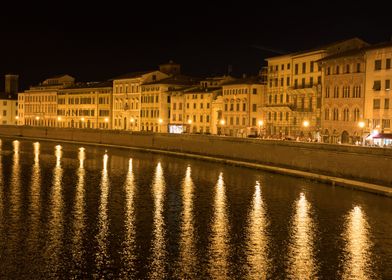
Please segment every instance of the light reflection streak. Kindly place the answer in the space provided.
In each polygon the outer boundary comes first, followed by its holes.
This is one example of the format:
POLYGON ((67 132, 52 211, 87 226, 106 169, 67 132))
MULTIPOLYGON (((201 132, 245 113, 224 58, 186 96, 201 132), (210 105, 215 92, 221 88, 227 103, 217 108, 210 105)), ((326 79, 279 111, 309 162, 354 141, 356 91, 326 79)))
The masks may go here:
POLYGON ((188 165, 185 176, 182 183, 182 190, 183 208, 181 226, 180 247, 179 264, 180 270, 180 274, 179 278, 184 279, 189 279, 195 277, 196 273, 196 257, 195 234, 193 212, 193 201, 194 185, 191 176, 191 167, 188 165))
POLYGON ((163 211, 165 195, 165 184, 162 166, 161 167, 161 163, 158 163, 156 169, 152 185, 152 189, 154 202, 154 213, 153 232, 153 236, 151 252, 152 256, 151 265, 151 269, 149 277, 151 279, 164 279, 166 275, 165 263, 166 259, 165 229, 165 224, 164 220, 163 211))
POLYGON ((0 236, 1 238, 4 231, 3 230, 3 223, 4 207, 3 202, 4 204, 4 190, 3 192, 4 184, 3 175, 2 156, 2 141, 0 138, 0 236))
POLYGON ((133 170, 132 159, 129 159, 129 165, 128 172, 125 184, 126 205, 125 214, 125 237, 124 241, 122 245, 123 249, 122 254, 122 260, 123 266, 119 275, 123 278, 133 278, 136 276, 134 274, 136 270, 135 266, 136 254, 136 250, 135 237, 136 233, 135 222, 135 213, 134 200, 136 189, 134 179, 134 174, 133 170))
POLYGON ((248 278, 251 279, 267 279, 268 272, 269 266, 267 249, 268 251, 267 222, 265 210, 262 198, 261 189, 260 183, 257 180, 255 187, 255 192, 253 198, 252 208, 249 216, 248 239, 247 249, 249 267, 250 266, 248 278))
POLYGON ((12 142, 13 146, 13 162, 11 174, 11 181, 10 196, 11 208, 10 206, 12 222, 15 226, 16 227, 18 227, 20 223, 18 221, 20 217, 20 207, 21 207, 20 203, 21 189, 20 191, 21 186, 20 181, 20 166, 19 161, 20 157, 19 152, 20 147, 20 143, 17 139, 12 142))
POLYGON ((108 160, 108 156, 106 153, 103 157, 103 169, 101 175, 101 182, 100 186, 101 190, 100 203, 98 213, 98 233, 96 237, 98 245, 95 262, 96 262, 97 275, 102 275, 103 271, 108 267, 110 263, 108 251, 108 232, 109 228, 108 213, 107 214, 108 209, 107 202, 108 204, 109 183, 108 172, 107 168, 108 160))
POLYGON ((228 258, 229 248, 228 244, 229 240, 228 229, 229 228, 227 215, 226 211, 227 209, 226 203, 225 186, 222 173, 220 173, 219 178, 215 187, 214 210, 214 216, 212 222, 212 231, 210 245, 210 250, 209 271, 212 278, 217 279, 224 279, 228 278, 228 258))
POLYGON ((346 217, 345 229, 343 235, 346 242, 344 259, 344 264, 343 279, 376 279, 372 270, 372 266, 371 249, 372 245, 369 234, 369 225, 364 212, 360 206, 355 206, 346 217))
POLYGON ((50 197, 50 204, 49 208, 50 213, 48 225, 48 244, 46 254, 47 259, 48 263, 48 267, 47 267, 50 278, 54 277, 58 277, 60 272, 60 255, 62 248, 62 237, 64 228, 63 221, 63 204, 62 189, 63 169, 61 165, 62 153, 62 147, 58 144, 55 149, 56 164, 54 168, 53 173, 52 187, 50 197))
POLYGON ((36 245, 39 237, 40 208, 40 202, 41 180, 41 173, 39 160, 40 150, 40 143, 38 142, 33 143, 34 151, 34 162, 32 170, 31 178, 30 201, 29 209, 31 220, 29 234, 30 232, 30 245, 32 246, 36 245))
POLYGON ((85 230, 85 173, 84 162, 86 158, 85 152, 85 148, 81 147, 78 152, 79 166, 77 172, 77 176, 78 180, 76 186, 75 201, 73 213, 73 232, 72 249, 73 263, 76 267, 77 270, 82 271, 84 266, 84 258, 85 252, 83 249, 83 245, 82 241, 85 230))
POLYGON ((295 214, 293 218, 292 226, 291 243, 289 248, 290 266, 289 275, 295 279, 317 279, 317 270, 318 270, 313 251, 314 247, 314 222, 311 216, 311 204, 306 198, 304 193, 301 193, 299 198, 296 203, 295 208, 295 214))

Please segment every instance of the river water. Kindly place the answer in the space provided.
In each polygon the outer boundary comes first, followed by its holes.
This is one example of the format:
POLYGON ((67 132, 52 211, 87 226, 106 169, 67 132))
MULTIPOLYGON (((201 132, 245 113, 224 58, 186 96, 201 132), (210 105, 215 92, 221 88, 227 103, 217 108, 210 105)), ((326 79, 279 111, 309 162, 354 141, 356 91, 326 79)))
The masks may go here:
POLYGON ((0 147, 0 279, 278 279, 392 279, 392 199, 359 191, 336 187, 301 179, 249 169, 190 159, 119 149, 49 142, 21 141, 3 138, 0 147))

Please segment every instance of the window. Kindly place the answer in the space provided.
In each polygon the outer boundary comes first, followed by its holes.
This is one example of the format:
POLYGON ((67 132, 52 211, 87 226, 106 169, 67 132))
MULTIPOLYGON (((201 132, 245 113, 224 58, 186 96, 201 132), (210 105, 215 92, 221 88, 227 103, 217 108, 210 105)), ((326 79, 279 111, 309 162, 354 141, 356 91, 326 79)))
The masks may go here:
POLYGON ((339 74, 340 72, 340 68, 338 64, 336 67, 336 74, 339 74))
POLYGON ((7 106, 7 101, 3 101, 3 106, 7 106))
POLYGON ((276 122, 277 118, 277 112, 274 112, 274 119, 276 122))
POLYGON ((228 111, 228 104, 225 104, 225 111, 228 111))
POLYGON ((333 119, 334 121, 338 121, 339 119, 339 112, 337 108, 334 108, 333 111, 333 119))
POLYGON ((269 95, 269 104, 272 104, 272 95, 269 95))
POLYGON ((276 72, 277 70, 278 72, 279 67, 277 64, 275 67, 276 72))
POLYGON ((356 72, 359 72, 357 73, 361 72, 361 64, 359 63, 357 63, 356 70, 356 72))
POLYGON ((280 97, 280 103, 283 103, 283 94, 281 94, 280 97))
POLYGON ((287 69, 290 70, 290 63, 287 64, 287 69))
POLYGON ((203 120, 203 115, 200 115, 200 121, 202 124, 203 120))
POLYGON ((239 125, 240 124, 239 117, 236 117, 236 125, 239 125))
POLYGON ((329 109, 325 109, 325 120, 329 120, 329 109))
POLYGON ((356 98, 360 98, 361 96, 361 86, 354 86, 353 89, 353 96, 351 97, 356 98))
POLYGON ((281 70, 284 70, 284 64, 281 65, 281 70))
POLYGON ((277 95, 274 95, 274 103, 277 104, 277 95))
POLYGON ((289 86, 290 86, 290 77, 287 77, 286 80, 286 85, 289 86))
POLYGON ((385 128, 390 128, 390 119, 382 119, 382 127, 385 128))
POLYGON ((346 66, 346 71, 344 72, 349 73, 350 73, 350 66, 348 63, 346 66))
POLYGON ((237 103, 236 106, 236 111, 240 111, 240 103, 237 103))
POLYGON ((293 74, 298 75, 298 64, 295 64, 295 73, 293 74))
POLYGON ((313 72, 314 70, 314 61, 311 61, 310 64, 310 72, 313 72))
POLYGON ((302 88, 306 87, 305 86, 305 78, 302 78, 302 88))
POLYGON ((305 61, 302 65, 302 73, 306 73, 306 63, 305 61))
POLYGON ((389 58, 387 59, 386 60, 386 69, 390 69, 391 67, 391 59, 389 58))
POLYGON ((278 80, 276 77, 274 81, 274 86, 277 87, 278 85, 278 80))
POLYGON ((343 121, 349 121, 349 109, 347 108, 346 107, 343 111, 343 121))
POLYGON ((284 85, 284 78, 281 78, 280 82, 280 86, 283 87, 284 85))
POLYGON ((313 109, 312 107, 313 103, 312 105, 313 101, 313 98, 311 97, 309 97, 309 104, 308 108, 309 106, 309 111, 312 111, 313 109))
POLYGON ((389 109, 389 98, 386 98, 384 101, 384 109, 389 109))
POLYGON ((322 101, 321 97, 317 97, 317 105, 316 103, 317 108, 321 108, 321 105, 322 101))
POLYGON ((355 108, 353 112, 353 121, 355 122, 359 121, 360 117, 360 110, 357 108, 355 108))
POLYGON ((176 107, 177 103, 173 103, 173 110, 176 110, 176 107))
POLYGON ((298 79, 295 79, 294 82, 294 88, 297 89, 298 87, 298 79))
POLYGON ((5 110, 3 110, 3 116, 6 116, 7 115, 7 111, 5 110))
POLYGON ((196 103, 193 103, 193 109, 196 109, 196 103))
POLYGON ((330 72, 331 68, 329 66, 327 69, 327 75, 330 75, 330 72))
POLYGON ((373 109, 380 109, 380 99, 374 99, 373 102, 373 109))
POLYGON ((279 115, 279 120, 282 121, 283 119, 283 112, 280 112, 279 115))
POLYGON ((390 90, 390 80, 388 79, 386 80, 385 81, 385 90, 390 90))
POLYGON ((313 77, 310 77, 310 87, 313 87, 313 77))
POLYGON ((289 119, 289 112, 286 112, 286 121, 290 120, 289 119))
POLYGON ((255 87, 252 91, 253 94, 257 94, 257 89, 255 87))
POLYGON ((243 103, 243 111, 246 111, 246 103, 243 103))
POLYGON ((373 90, 378 91, 382 90, 381 89, 381 81, 379 80, 375 80, 373 86, 373 90))
POLYGON ((326 86, 325 91, 325 97, 328 98, 330 97, 330 87, 328 86, 326 86))
POLYGON ((339 98, 339 88, 340 87, 336 86, 334 88, 334 96, 332 97, 336 98, 339 98))
POLYGON ((381 70, 381 60, 375 60, 375 64, 373 65, 375 65, 374 70, 381 70))
POLYGON ((257 112, 257 104, 252 104, 252 112, 257 112))
POLYGON ((318 76, 317 79, 317 84, 321 84, 321 76, 318 76))
POLYGON ((230 104, 230 111, 234 111, 234 104, 230 104))

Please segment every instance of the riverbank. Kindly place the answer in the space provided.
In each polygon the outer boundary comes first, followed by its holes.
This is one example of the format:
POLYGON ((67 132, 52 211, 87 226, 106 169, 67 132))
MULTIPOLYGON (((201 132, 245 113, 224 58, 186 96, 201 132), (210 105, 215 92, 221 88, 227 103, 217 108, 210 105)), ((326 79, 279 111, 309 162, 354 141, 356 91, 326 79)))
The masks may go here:
POLYGON ((387 196, 392 196, 392 176, 388 173, 392 168, 392 150, 379 148, 336 145, 317 143, 304 143, 287 141, 262 140, 200 135, 185 135, 142 133, 133 133, 121 131, 90 130, 50 128, 39 128, 16 126, 0 126, 0 136, 74 143, 85 143, 102 146, 142 150, 150 152, 159 153, 196 158, 262 170, 315 180, 335 185, 358 189, 387 196))

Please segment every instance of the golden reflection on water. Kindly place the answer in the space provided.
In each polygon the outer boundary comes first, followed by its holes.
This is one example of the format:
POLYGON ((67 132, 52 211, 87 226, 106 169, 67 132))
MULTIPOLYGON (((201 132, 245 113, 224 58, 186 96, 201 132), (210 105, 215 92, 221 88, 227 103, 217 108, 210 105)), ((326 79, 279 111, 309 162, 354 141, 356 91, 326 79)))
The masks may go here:
POLYGON ((3 203, 4 195, 4 190, 3 192, 4 184, 3 175, 2 156, 2 141, 0 138, 0 237, 2 236, 3 232, 3 223, 4 207, 3 203))
POLYGON ((120 274, 121 278, 125 278, 130 277, 134 274, 135 270, 136 251, 135 236, 136 232, 135 223, 135 213, 134 200, 136 189, 134 179, 134 174, 133 170, 132 159, 129 159, 129 166, 125 184, 126 205, 125 206, 125 237, 122 246, 122 268, 120 274))
POLYGON ((20 224, 18 221, 20 217, 20 209, 21 205, 20 200, 21 193, 20 174, 20 166, 19 162, 20 156, 19 151, 20 147, 20 143, 17 139, 12 142, 13 148, 13 162, 11 174, 11 181, 10 196, 11 208, 10 206, 12 222, 16 228, 20 224))
POLYGON ((194 185, 191 176, 191 168, 189 165, 186 170, 186 173, 182 183, 182 196, 183 208, 181 226, 180 246, 179 265, 180 272, 179 278, 184 279, 188 279, 195 275, 196 271, 196 262, 197 258, 196 253, 195 238, 195 234, 193 212, 193 201, 194 185))
POLYGON ((151 250, 152 256, 151 265, 151 269, 149 277, 151 279, 161 279, 165 278, 166 274, 165 264, 166 254, 165 233, 164 228, 165 226, 163 213, 165 196, 165 184, 163 171, 160 161, 157 165, 152 185, 152 189, 154 202, 153 233, 152 246, 151 250))
POLYGON ((342 237, 346 240, 346 245, 344 249, 345 255, 344 264, 343 279, 375 279, 372 270, 372 260, 370 251, 372 245, 369 234, 369 225, 364 212, 360 206, 355 206, 349 213, 346 218, 345 229, 342 237))
POLYGON ((108 156, 106 153, 103 157, 103 167, 101 175, 101 182, 100 186, 101 190, 100 203, 98 211, 98 233, 96 237, 98 245, 95 262, 96 262, 97 275, 102 275, 102 273, 109 264, 108 245, 108 228, 109 230, 108 212, 107 214, 108 209, 107 202, 108 204, 109 183, 108 172, 107 168, 108 160, 108 156))
POLYGON ((30 198, 29 211, 31 220, 29 234, 30 232, 30 238, 31 246, 35 246, 39 236, 40 209, 40 201, 41 179, 41 173, 39 160, 40 150, 40 143, 38 142, 33 143, 34 153, 34 163, 32 169, 31 179, 30 198))
POLYGON ((311 204, 306 198, 304 193, 300 193, 300 198, 296 201, 295 208, 295 213, 291 227, 292 227, 291 241, 289 249, 290 266, 289 271, 290 278, 297 279, 317 279, 317 266, 313 250, 314 248, 314 222, 311 216, 311 204))
POLYGON ((217 279, 224 279, 228 278, 228 258, 229 248, 228 244, 229 240, 228 229, 229 228, 227 214, 226 203, 225 186, 222 173, 220 173, 217 183, 215 187, 214 208, 213 218, 212 223, 212 229, 210 245, 210 250, 209 271, 212 278, 217 279))
POLYGON ((50 277, 58 276, 59 272, 60 264, 60 255, 62 248, 63 222, 63 204, 62 189, 63 169, 61 165, 62 153, 62 147, 58 144, 55 149, 56 164, 54 168, 53 173, 52 186, 50 196, 49 214, 48 231, 48 244, 46 254, 47 259, 48 263, 48 273, 50 277))
POLYGON ((79 167, 77 170, 77 182, 75 196, 75 201, 73 213, 73 226, 72 249, 73 263, 78 269, 82 269, 84 261, 84 255, 83 244, 82 242, 85 229, 85 175, 84 162, 86 158, 85 152, 85 148, 81 147, 78 153, 79 167))
POLYGON ((249 216, 248 239, 247 250, 248 262, 250 267, 248 277, 248 279, 266 279, 268 274, 269 265, 268 258, 268 249, 267 222, 265 209, 264 204, 262 199, 261 188, 260 184, 257 180, 255 187, 255 192, 253 198, 252 208, 249 216))

